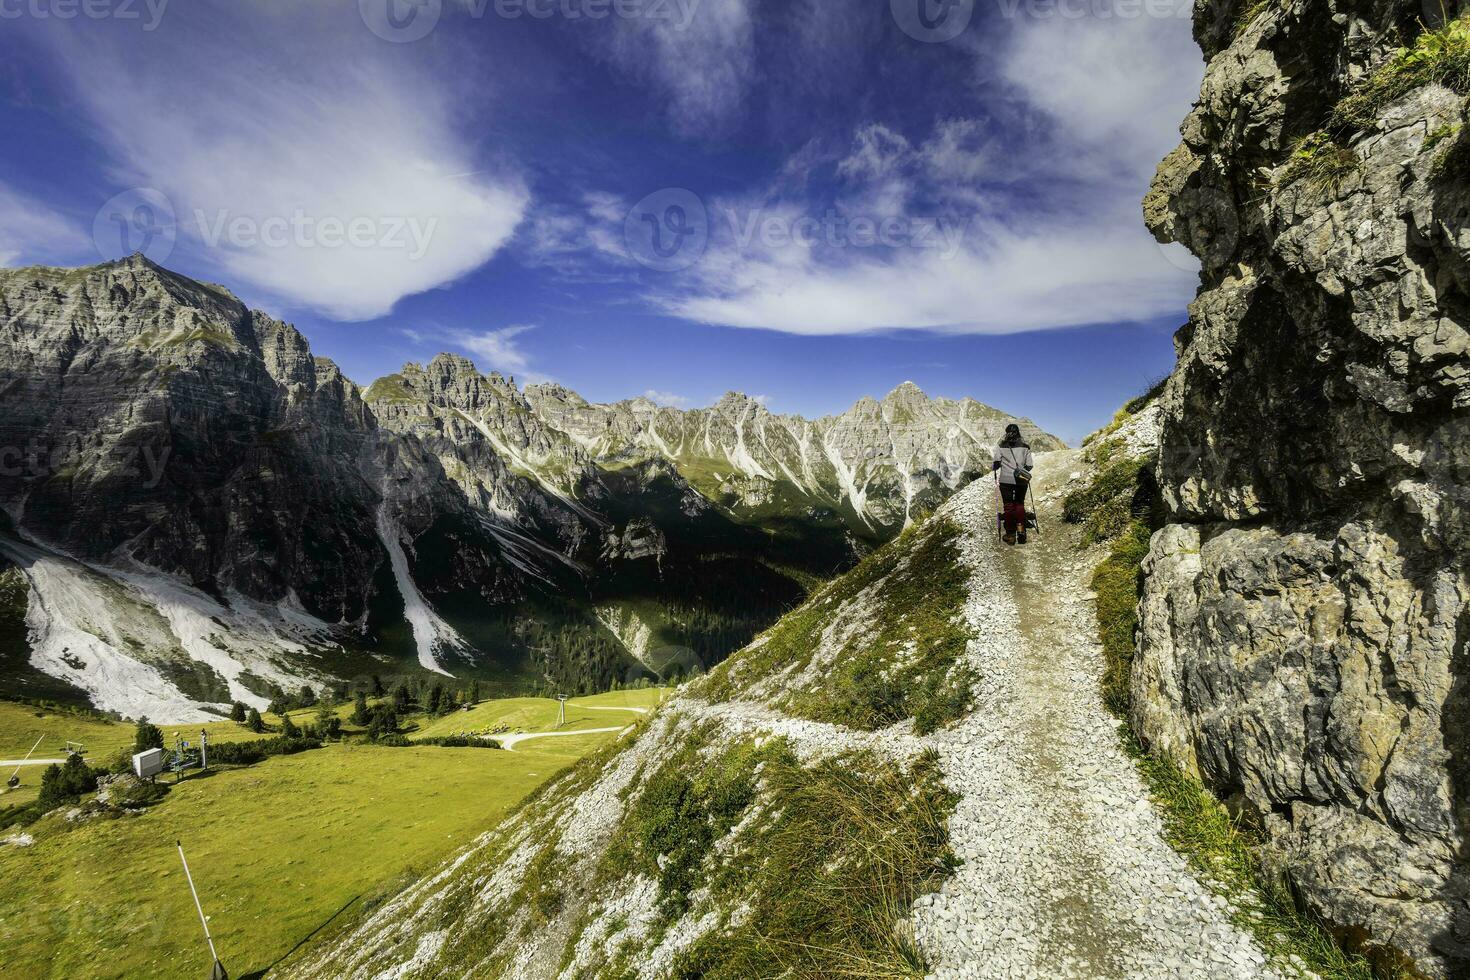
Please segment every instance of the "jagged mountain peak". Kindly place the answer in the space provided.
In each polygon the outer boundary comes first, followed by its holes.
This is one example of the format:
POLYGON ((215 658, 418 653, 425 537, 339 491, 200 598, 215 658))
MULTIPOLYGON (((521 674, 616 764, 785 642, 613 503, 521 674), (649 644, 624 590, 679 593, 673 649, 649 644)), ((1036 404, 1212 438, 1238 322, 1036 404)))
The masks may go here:
POLYGON ((713 407, 717 412, 742 414, 768 411, 763 403, 758 399, 741 392, 731 390, 725 393, 713 407))
POLYGON ((929 398, 920 386, 910 380, 905 380, 895 387, 884 397, 883 401, 893 401, 915 399, 921 399, 927 402, 929 398))

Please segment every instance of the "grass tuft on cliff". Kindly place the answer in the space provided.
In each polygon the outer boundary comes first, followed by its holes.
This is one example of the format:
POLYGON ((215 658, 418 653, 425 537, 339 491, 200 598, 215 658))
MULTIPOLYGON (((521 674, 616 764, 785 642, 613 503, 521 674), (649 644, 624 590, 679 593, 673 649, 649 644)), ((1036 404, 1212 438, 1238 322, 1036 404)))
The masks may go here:
POLYGON ((1278 963, 1292 962, 1294 957, 1320 980, 1386 980, 1399 975, 1391 969, 1376 971, 1365 957, 1344 951, 1321 924, 1298 909, 1286 882, 1266 869, 1259 856, 1264 840, 1244 826, 1195 779, 1166 757, 1147 754, 1128 733, 1126 744, 1145 779, 1163 822, 1165 838, 1190 864, 1211 889, 1231 901, 1230 918, 1237 927, 1254 935, 1268 956, 1278 963))
POLYGON ((1278 0, 1247 0, 1242 5, 1237 15, 1234 26, 1234 37, 1238 38, 1264 13, 1268 10, 1278 6, 1278 0))
POLYGON ((1276 187, 1285 187, 1302 180, 1318 195, 1330 198, 1339 196, 1350 178, 1360 170, 1361 162, 1355 151, 1339 144, 1327 131, 1320 131, 1297 140, 1286 166, 1276 178, 1276 187))
POLYGON ((1388 61, 1373 73, 1335 107, 1331 119, 1331 126, 1354 131, 1371 130, 1384 108, 1413 90, 1429 84, 1440 84, 1461 95, 1470 94, 1470 13, 1465 13, 1439 27, 1422 31, 1412 45, 1398 49, 1388 61))

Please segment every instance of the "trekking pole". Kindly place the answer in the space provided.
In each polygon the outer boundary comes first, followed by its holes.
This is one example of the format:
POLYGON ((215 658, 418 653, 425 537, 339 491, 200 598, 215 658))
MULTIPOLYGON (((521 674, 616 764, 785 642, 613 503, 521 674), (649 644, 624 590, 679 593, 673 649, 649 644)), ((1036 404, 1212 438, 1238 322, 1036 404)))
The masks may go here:
POLYGON ((998 477, 998 472, 995 475, 995 486, 997 505, 997 520, 996 524, 997 536, 997 540, 1001 540, 1004 521, 1003 504, 998 477))
POLYGON ((214 962, 210 980, 228 980, 228 976, 218 957, 210 932, 207 919, 203 911, 182 846, 181 841, 176 841, 181 860, 196 908, 198 912, 210 952, 214 962))

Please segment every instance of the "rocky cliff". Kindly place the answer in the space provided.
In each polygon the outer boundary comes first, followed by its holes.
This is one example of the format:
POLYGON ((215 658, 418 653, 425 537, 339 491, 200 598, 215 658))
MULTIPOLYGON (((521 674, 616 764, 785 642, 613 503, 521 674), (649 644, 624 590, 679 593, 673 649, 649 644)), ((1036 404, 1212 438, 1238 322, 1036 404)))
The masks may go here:
POLYGON ((1146 566, 1132 715, 1142 738, 1173 756, 1260 825, 1298 896, 1345 940, 1380 961, 1441 978, 1470 972, 1470 874, 1465 855, 1470 783, 1466 688, 1470 666, 1470 308, 1470 175, 1464 119, 1470 86, 1470 26, 1452 5, 1389 0, 1234 3, 1197 1, 1196 35, 1210 60, 1199 103, 1182 127, 1183 142, 1161 166, 1144 211, 1157 237, 1185 243, 1202 261, 1202 289, 1176 342, 1180 363, 1164 393, 1158 478, 1172 522, 1155 536, 1146 566))
MULTIPOLYGON (((3 608, 7 693, 79 692, 101 707, 181 722, 236 699, 262 706, 273 692, 374 672, 425 671, 474 675, 513 688, 537 681, 579 691, 650 673, 662 676, 713 666, 800 600, 806 582, 844 569, 982 472, 1007 417, 974 401, 931 400, 911 384, 818 423, 769 413, 752 399, 732 394, 710 409, 680 412, 642 400, 597 406, 560 387, 520 387, 453 354, 412 365, 361 390, 290 326, 250 310, 222 287, 197 283, 136 257, 92 268, 0 270, 0 577, 25 596, 3 608)), ((1027 422, 1039 449, 1059 445, 1027 422)))

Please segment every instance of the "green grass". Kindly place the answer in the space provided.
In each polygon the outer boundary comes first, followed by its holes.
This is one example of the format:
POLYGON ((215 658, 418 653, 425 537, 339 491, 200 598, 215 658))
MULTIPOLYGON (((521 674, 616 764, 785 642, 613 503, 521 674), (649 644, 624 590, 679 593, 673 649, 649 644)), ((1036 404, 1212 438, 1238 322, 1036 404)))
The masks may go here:
MULTIPOLYGON (((467 734, 493 735, 499 732, 532 732, 569 731, 612 727, 632 723, 642 715, 634 711, 589 710, 589 708, 654 708, 668 691, 659 687, 618 691, 572 699, 566 706, 566 725, 558 727, 558 703, 552 698, 507 698, 481 703, 468 712, 459 711, 434 719, 416 717, 419 728, 408 736, 412 739, 467 734)), ((554 740, 536 740, 538 748, 554 740)), ((557 742, 577 740, 558 738, 557 742)))
POLYGON ((1107 558, 1097 566, 1090 579, 1095 593, 1099 636, 1104 652, 1103 698, 1108 708, 1117 716, 1126 718, 1130 707, 1130 680, 1135 651, 1135 632, 1138 622, 1137 605, 1139 597, 1141 565, 1148 552, 1151 535, 1150 525, 1141 520, 1133 520, 1125 531, 1117 537, 1107 558))
POLYGON ((1246 828, 1198 782, 1167 758, 1145 754, 1129 736, 1129 748, 1144 778, 1163 821, 1165 838, 1181 853, 1212 890, 1232 900, 1231 920, 1240 928, 1254 935, 1268 956, 1284 960, 1295 956, 1322 980, 1384 980, 1402 975, 1400 965, 1386 962, 1377 967, 1363 956, 1345 952, 1324 926, 1299 911, 1286 882, 1266 869, 1260 859, 1263 838, 1246 828))
POLYGON ((1390 104, 1412 91, 1429 84, 1440 84, 1461 95, 1470 95, 1470 13, 1465 13, 1450 21, 1440 28, 1423 30, 1410 46, 1401 48, 1334 108, 1330 123, 1333 128, 1350 131, 1367 131, 1375 126, 1378 118, 1390 104))
POLYGON ((1263 13, 1277 3, 1277 0, 1245 0, 1241 7, 1236 19, 1234 27, 1234 36, 1238 37, 1246 31, 1257 19, 1263 13))
POLYGON ((1462 122, 1439 127, 1426 138, 1425 149, 1432 151, 1438 149, 1431 166, 1430 179, 1437 182, 1449 179, 1470 180, 1470 140, 1465 139, 1462 122))
POLYGON ((930 521, 911 529, 864 560, 853 571, 818 591, 806 604, 784 618, 757 642, 712 672, 696 689, 697 695, 716 701, 733 699, 742 690, 784 670, 803 671, 821 647, 823 633, 838 616, 860 616, 863 628, 836 653, 835 661, 810 688, 792 688, 777 706, 797 716, 873 731, 913 717, 916 730, 924 735, 961 716, 970 704, 974 675, 961 661, 969 635, 961 617, 969 574, 960 562, 956 542, 962 530, 949 520, 930 521))
MULTIPOLYGON (((595 888, 609 888, 629 874, 648 875, 659 882, 659 916, 650 937, 631 945, 612 944, 580 976, 619 976, 682 915, 717 909, 718 924, 679 956, 671 973, 674 977, 739 980, 751 977, 922 977, 928 968, 904 926, 917 896, 938 886, 958 863, 948 848, 946 822, 958 799, 944 784, 936 754, 926 754, 907 767, 868 752, 804 765, 784 740, 713 745, 716 728, 691 731, 676 753, 645 778, 630 803, 598 868, 595 888)), ((563 963, 568 965, 585 924, 585 917, 566 942, 563 963)))
POLYGON ((772 805, 770 817, 750 823, 731 848, 741 859, 727 862, 713 877, 712 890, 725 910, 750 909, 737 920, 728 911, 719 926, 684 952, 675 965, 675 976, 727 980, 764 976, 824 978, 924 977, 929 968, 906 926, 916 897, 936 889, 959 863, 949 849, 946 823, 959 799, 944 784, 936 754, 928 753, 908 768, 868 753, 803 766, 786 750, 770 760, 762 775, 772 805))
POLYGON ((1084 486, 1070 492, 1063 500, 1063 519, 1068 523, 1082 525, 1084 546, 1112 540, 1128 530, 1135 517, 1149 506, 1153 456, 1136 457, 1127 455, 1121 442, 1113 439, 1093 444, 1088 454, 1097 468, 1093 478, 1084 486))
POLYGON ((1338 198, 1348 182, 1360 169, 1361 162, 1355 151, 1338 143, 1332 135, 1323 130, 1302 138, 1295 143, 1286 166, 1276 178, 1276 187, 1285 187, 1302 180, 1317 195, 1328 198, 1338 198))
MULTIPOLYGON (((247 768, 222 768, 185 780, 143 815, 66 826, 56 815, 27 828, 38 844, 26 849, 0 848, 0 932, 7 936, 6 969, 25 976, 187 976, 201 970, 196 928, 171 841, 184 839, 226 963, 235 976, 271 965, 319 927, 349 920, 389 883, 435 865, 581 757, 611 749, 616 737, 608 733, 532 741, 511 752, 433 747, 388 748, 357 742, 333 744, 301 756, 273 758, 247 768)), ((0 702, 0 758, 20 758, 43 730, 50 753, 68 739, 84 742, 94 766, 131 749, 134 727, 83 712, 0 702)), ((610 693, 571 702, 567 729, 635 724, 644 716, 630 711, 591 711, 577 706, 653 707, 662 693, 653 689, 610 693)), ((509 720, 522 730, 555 730, 558 704, 547 699, 513 699, 476 706, 479 718, 509 720)), ((261 738, 227 720, 206 726, 217 743, 261 738)), ((471 712, 436 718, 409 716, 425 735, 438 728, 456 729, 471 712)), ((0 799, 3 806, 34 800, 41 769, 27 769, 23 790, 0 799)), ((317 708, 290 712, 299 726, 314 722, 317 708)), ((171 745, 174 731, 196 735, 200 726, 161 726, 171 745)), ((345 719, 352 704, 332 709, 345 719)))
POLYGON ((369 403, 384 402, 399 404, 413 404, 423 400, 408 387, 403 375, 395 374, 376 379, 364 393, 364 401, 369 403))
MULTIPOLYGON (((34 758, 62 758, 67 741, 82 743, 87 761, 94 767, 108 767, 132 751, 135 729, 134 723, 110 721, 85 711, 0 701, 0 759, 22 759, 39 737, 43 740, 34 758)), ((220 743, 255 740, 264 737, 228 720, 199 724, 159 726, 165 736, 165 743, 171 750, 178 735, 197 745, 200 730, 207 731, 212 742, 220 743)), ((0 793, 0 808, 28 803, 35 799, 44 767, 30 766, 20 769, 21 787, 14 791, 0 793)), ((289 712, 298 726, 315 723, 317 708, 289 712)), ((352 706, 348 704, 333 709, 344 720, 351 712, 352 706)), ((263 717, 272 728, 279 727, 279 717, 267 714, 263 717)), ((6 770, 0 776, 8 780, 11 770, 6 770)))
POLYGON ((197 925, 172 841, 183 838, 224 961, 235 976, 265 968, 362 896, 410 870, 433 865, 481 831, 566 764, 566 759, 529 750, 515 753, 431 748, 393 749, 348 744, 187 780, 143 816, 93 822, 68 829, 49 819, 31 828, 40 838, 33 848, 0 850, 0 909, 7 941, 6 968, 18 976, 187 976, 206 972, 197 925))

